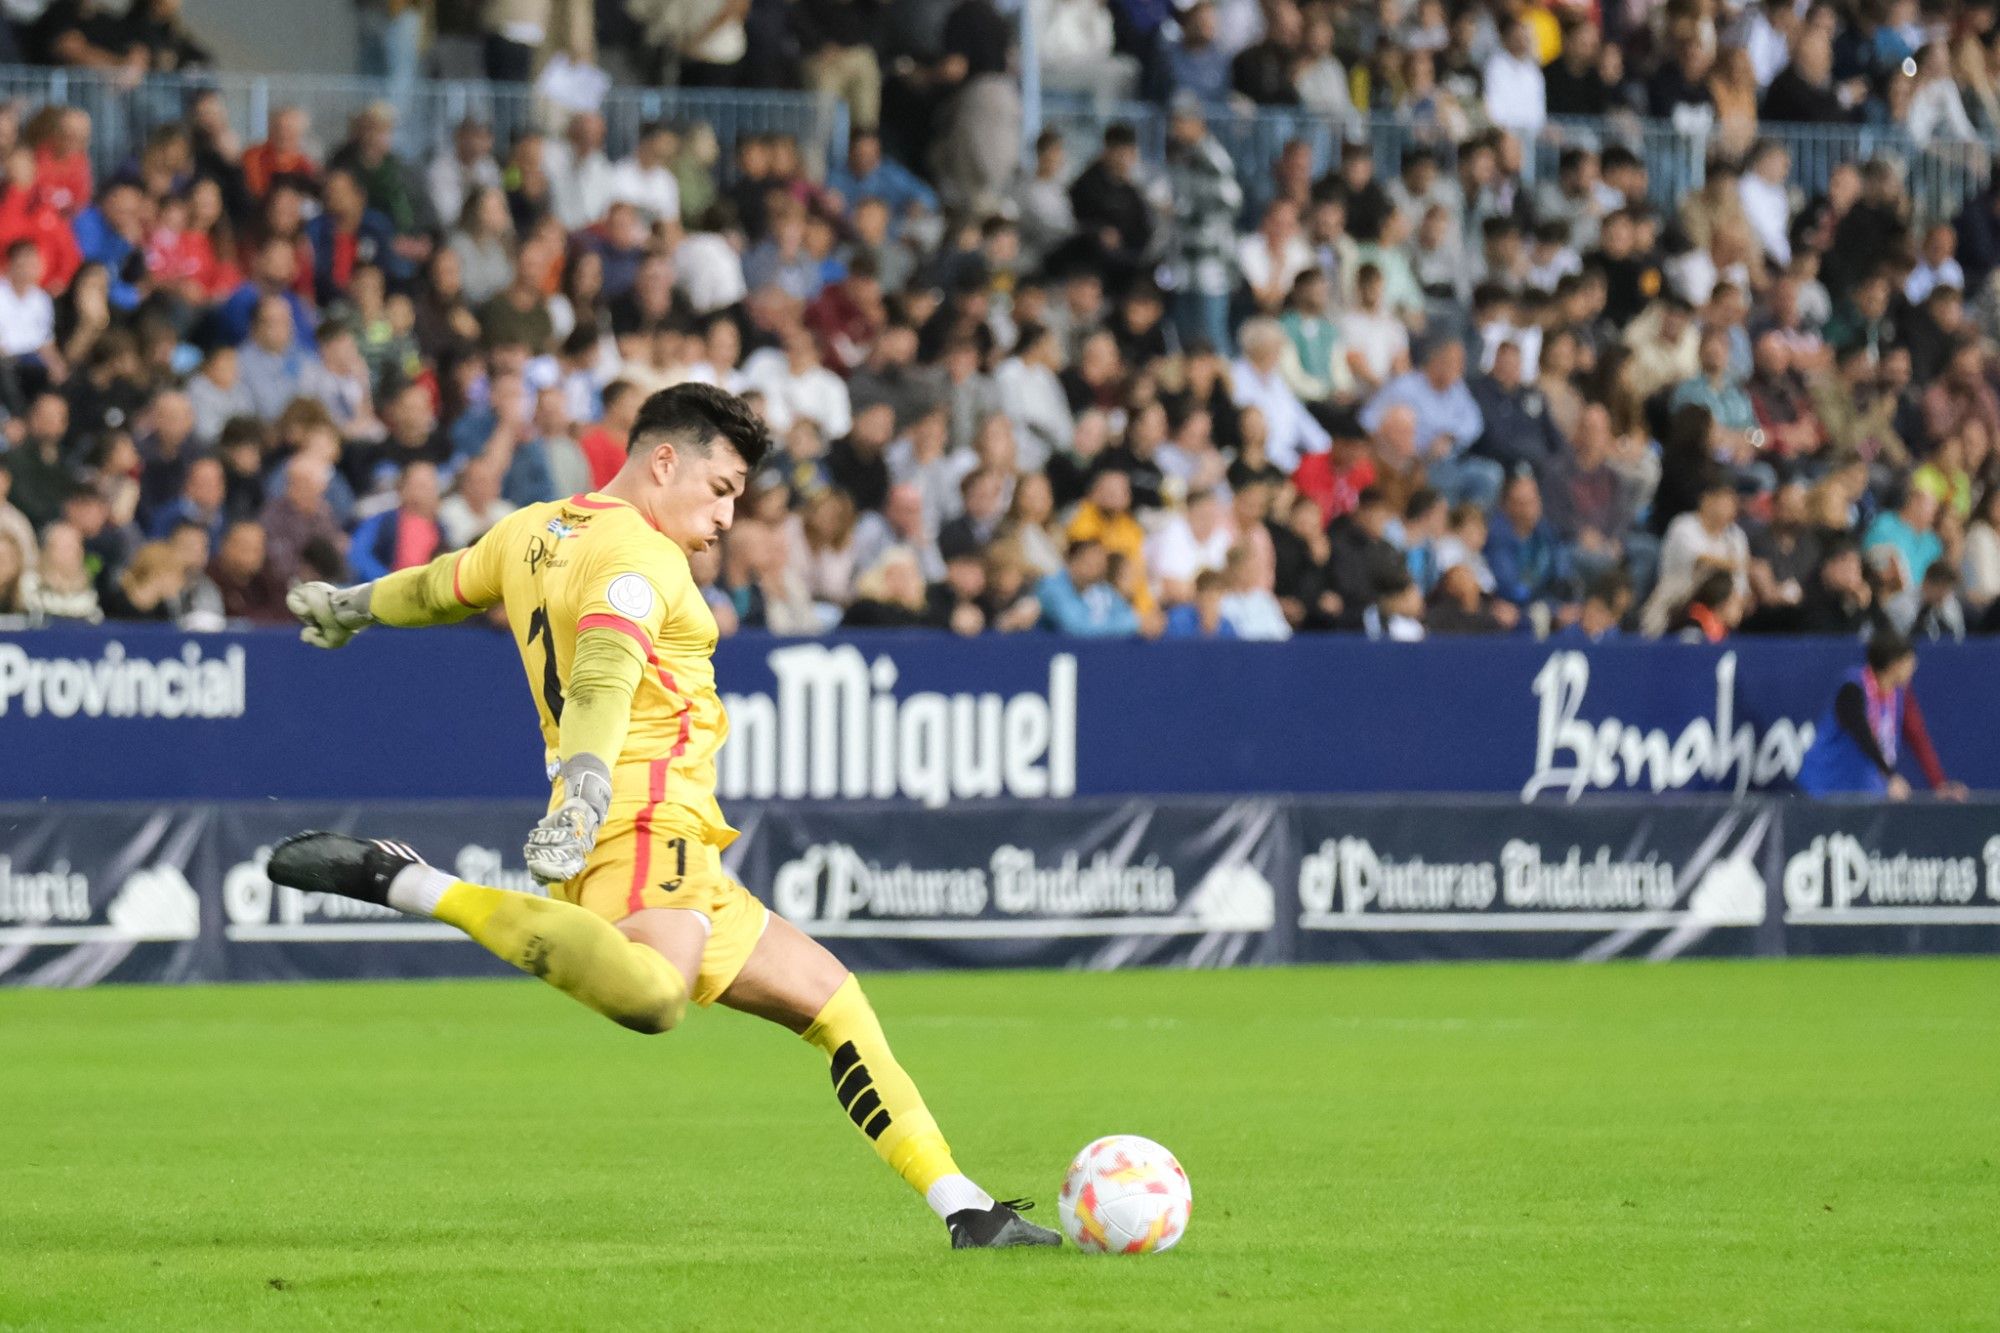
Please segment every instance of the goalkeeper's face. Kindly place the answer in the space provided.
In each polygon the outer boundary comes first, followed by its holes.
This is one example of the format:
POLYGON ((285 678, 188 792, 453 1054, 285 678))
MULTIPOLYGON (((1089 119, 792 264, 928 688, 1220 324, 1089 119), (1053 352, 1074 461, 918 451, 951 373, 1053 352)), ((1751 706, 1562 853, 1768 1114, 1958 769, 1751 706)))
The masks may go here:
POLYGON ((647 512, 661 532, 691 554, 711 548, 732 524, 735 504, 745 485, 748 470, 743 459, 729 443, 718 438, 706 453, 662 444, 655 452, 653 474, 656 484, 647 512))

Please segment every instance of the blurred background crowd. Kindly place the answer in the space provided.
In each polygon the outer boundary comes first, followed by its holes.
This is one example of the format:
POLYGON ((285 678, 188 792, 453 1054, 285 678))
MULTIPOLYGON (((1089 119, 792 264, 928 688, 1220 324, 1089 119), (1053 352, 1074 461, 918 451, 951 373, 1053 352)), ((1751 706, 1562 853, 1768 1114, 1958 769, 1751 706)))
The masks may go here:
POLYGON ((86 105, 19 100, 0 111, 0 619, 279 623, 291 581, 368 579, 470 543, 516 506, 592 490, 615 473, 640 402, 688 379, 748 395, 780 446, 697 571, 721 626, 807 635, 858 626, 1281 639, 1295 633, 1615 635, 1902 632, 1954 638, 2000 625, 1999 192, 1985 182, 2000 111, 1995 5, 1625 3, 1033 0, 1026 14, 983 0, 531 0, 363 7, 361 68, 382 96, 339 124, 282 103, 248 120, 200 75, 211 58, 171 0, 107 14, 91 0, 8 6, 0 60, 93 70, 122 96, 177 99, 112 161, 86 105), (669 116, 614 133, 602 100, 628 83, 809 91, 844 108, 840 136, 802 135, 669 116), (501 125, 475 114, 412 135, 410 88, 436 74, 532 85, 534 113, 501 125), (1919 157, 1956 165, 1958 197, 1913 201, 1906 182, 1919 157), (1798 126, 1836 127, 1841 152, 1803 173, 1798 126), (1664 176, 1647 134, 1695 148, 1664 176), (1904 151, 1865 153, 1867 126, 1892 126, 1904 151), (1083 116, 1030 134, 1045 104, 1083 116), (1247 116, 1270 151, 1244 150, 1247 116))

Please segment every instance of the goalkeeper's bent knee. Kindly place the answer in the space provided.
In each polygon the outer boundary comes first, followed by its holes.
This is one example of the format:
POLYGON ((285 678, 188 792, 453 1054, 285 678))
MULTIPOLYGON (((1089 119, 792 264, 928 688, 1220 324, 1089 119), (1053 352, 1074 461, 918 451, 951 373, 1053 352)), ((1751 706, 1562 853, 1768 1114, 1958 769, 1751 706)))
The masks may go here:
POLYGON ((652 948, 632 940, 607 921, 574 904, 457 881, 441 897, 433 915, 460 929, 504 961, 541 979, 630 1030, 649 1035, 671 1031, 685 1015, 689 996, 689 984, 672 963, 652 948))

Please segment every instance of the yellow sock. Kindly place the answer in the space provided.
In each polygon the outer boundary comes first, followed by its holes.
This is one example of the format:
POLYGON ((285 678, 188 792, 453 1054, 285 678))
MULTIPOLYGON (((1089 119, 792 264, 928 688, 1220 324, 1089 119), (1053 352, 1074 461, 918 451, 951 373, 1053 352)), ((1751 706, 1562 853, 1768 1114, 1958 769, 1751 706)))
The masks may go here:
POLYGON ((626 937, 610 923, 574 904, 453 880, 438 899, 430 914, 460 929, 500 959, 541 979, 623 1026, 644 1033, 663 1033, 676 1025, 684 1013, 690 989, 678 970, 657 952, 626 937))
POLYGON ((966 1203, 952 1186, 957 1181, 988 1205, 992 1201, 964 1179, 939 1128, 915 1086, 892 1053, 876 1015, 854 976, 849 975, 802 1035, 828 1057, 837 1099, 855 1125, 869 1138, 877 1155, 944 1216, 948 1211, 939 1205, 940 1182, 949 1182, 941 1192, 948 1202, 966 1203))

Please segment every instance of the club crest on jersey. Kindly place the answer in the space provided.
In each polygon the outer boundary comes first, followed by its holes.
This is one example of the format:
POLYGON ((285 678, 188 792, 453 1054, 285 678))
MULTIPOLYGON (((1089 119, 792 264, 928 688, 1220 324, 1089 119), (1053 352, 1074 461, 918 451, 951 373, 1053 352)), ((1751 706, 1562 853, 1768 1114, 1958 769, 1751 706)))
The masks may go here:
POLYGON ((546 526, 546 531, 555 538, 559 540, 575 534, 579 529, 559 519, 550 519, 546 526))

